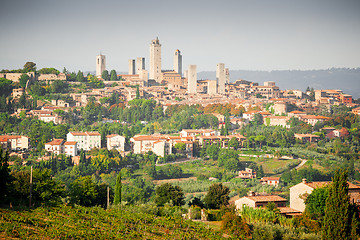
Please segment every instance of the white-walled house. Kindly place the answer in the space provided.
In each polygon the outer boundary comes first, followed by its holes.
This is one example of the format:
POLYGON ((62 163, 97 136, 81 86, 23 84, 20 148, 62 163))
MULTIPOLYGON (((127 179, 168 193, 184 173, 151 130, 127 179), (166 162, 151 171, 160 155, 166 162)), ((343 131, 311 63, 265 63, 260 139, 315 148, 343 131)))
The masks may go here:
POLYGON ((125 151, 125 137, 117 134, 106 135, 107 143, 107 148, 110 152, 111 149, 115 149, 119 151, 125 151))
POLYGON ((74 141, 77 142, 77 149, 81 150, 82 149, 86 151, 88 151, 92 149, 93 148, 101 148, 101 137, 100 133, 96 132, 69 132, 67 135, 67 141, 72 142, 74 141))
POLYGON ((73 141, 68 141, 64 143, 64 150, 66 155, 69 156, 76 156, 78 152, 77 146, 77 142, 73 141))
POLYGON ((62 139, 55 139, 50 142, 46 143, 45 144, 45 150, 56 155, 63 154, 64 152, 64 142, 66 142, 62 139))

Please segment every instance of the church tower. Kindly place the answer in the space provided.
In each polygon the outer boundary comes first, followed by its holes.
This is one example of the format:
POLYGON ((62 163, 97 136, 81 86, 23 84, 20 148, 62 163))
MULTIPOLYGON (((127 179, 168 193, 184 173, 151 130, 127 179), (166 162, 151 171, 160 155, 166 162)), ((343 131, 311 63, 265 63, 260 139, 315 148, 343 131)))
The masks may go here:
POLYGON ((106 62, 105 55, 101 55, 101 54, 96 56, 96 75, 97 77, 101 77, 102 74, 105 69, 106 71, 106 62))
POLYGON ((159 41, 158 36, 154 41, 153 39, 150 45, 150 60, 149 58, 150 70, 149 77, 150 79, 154 79, 155 81, 160 83, 161 81, 161 45, 159 41))
POLYGON ((182 57, 181 52, 177 49, 174 54, 174 63, 173 61, 174 67, 174 71, 180 74, 181 77, 182 75, 182 57))

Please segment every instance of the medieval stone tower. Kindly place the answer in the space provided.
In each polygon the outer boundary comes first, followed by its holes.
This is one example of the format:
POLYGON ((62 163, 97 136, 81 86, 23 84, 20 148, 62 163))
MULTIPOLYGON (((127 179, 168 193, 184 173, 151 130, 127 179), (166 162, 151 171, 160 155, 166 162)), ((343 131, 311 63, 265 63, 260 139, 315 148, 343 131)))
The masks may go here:
POLYGON ((143 71, 141 70, 145 70, 145 58, 142 57, 138 57, 136 60, 136 74, 139 74, 143 71))
POLYGON ((197 92, 197 66, 195 65, 189 65, 188 70, 188 85, 187 92, 191 94, 196 94, 197 92))
POLYGON ((174 58, 173 62, 174 66, 173 67, 174 71, 180 74, 181 77, 182 75, 182 57, 181 52, 177 49, 174 54, 174 58))
POLYGON ((161 45, 159 41, 158 36, 154 41, 153 39, 150 45, 150 60, 149 58, 150 70, 149 77, 150 79, 154 79, 155 81, 160 83, 161 81, 161 45))
POLYGON ((101 55, 101 54, 96 56, 96 75, 97 77, 101 77, 101 76, 103 72, 106 68, 106 62, 105 55, 101 55))
POLYGON ((130 75, 134 75, 135 73, 135 59, 129 59, 129 69, 128 74, 130 75))
POLYGON ((216 79, 218 87, 218 93, 221 94, 225 94, 225 84, 226 80, 225 67, 224 63, 219 63, 217 64, 216 73, 216 79))

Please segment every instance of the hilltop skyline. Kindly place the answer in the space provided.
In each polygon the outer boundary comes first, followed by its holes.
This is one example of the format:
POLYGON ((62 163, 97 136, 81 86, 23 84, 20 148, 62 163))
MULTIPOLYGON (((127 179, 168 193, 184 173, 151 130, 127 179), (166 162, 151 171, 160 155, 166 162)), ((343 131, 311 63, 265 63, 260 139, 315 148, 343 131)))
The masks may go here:
POLYGON ((255 1, 228 1, 224 2, 208 1, 182 1, 181 5, 175 2, 149 1, 135 1, 123 2, 107 1, 103 2, 87 1, 85 6, 83 1, 67 1, 55 2, 38 0, 30 2, 4 0, 0 12, 0 27, 5 34, 0 44, 0 69, 19 69, 28 61, 36 62, 38 68, 54 67, 60 70, 64 67, 71 71, 95 71, 95 56, 101 52, 107 59, 107 70, 114 69, 120 72, 126 72, 128 68, 128 60, 137 57, 146 57, 146 69, 149 69, 149 45, 152 39, 158 37, 162 45, 162 69, 172 69, 172 59, 174 51, 178 49, 182 52, 184 69, 191 64, 196 64, 199 71, 215 71, 217 63, 222 62, 232 70, 300 70, 336 68, 358 68, 360 61, 360 14, 360 2, 355 0, 337 1, 305 1, 291 2, 280 0, 270 2, 261 0, 255 1))

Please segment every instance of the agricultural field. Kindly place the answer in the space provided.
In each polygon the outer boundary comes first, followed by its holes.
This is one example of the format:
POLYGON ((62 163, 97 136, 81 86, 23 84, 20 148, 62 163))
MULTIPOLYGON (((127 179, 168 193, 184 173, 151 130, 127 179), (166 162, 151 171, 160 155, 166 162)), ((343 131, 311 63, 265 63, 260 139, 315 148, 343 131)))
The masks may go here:
POLYGON ((0 238, 3 239, 100 239, 222 239, 222 233, 208 228, 206 226, 198 224, 189 220, 185 220, 179 217, 159 217, 151 213, 139 212, 134 211, 134 208, 114 209, 107 210, 97 207, 88 208, 78 206, 74 207, 66 206, 61 206, 54 208, 38 208, 33 210, 17 211, 1 209, 0 230, 0 238))

